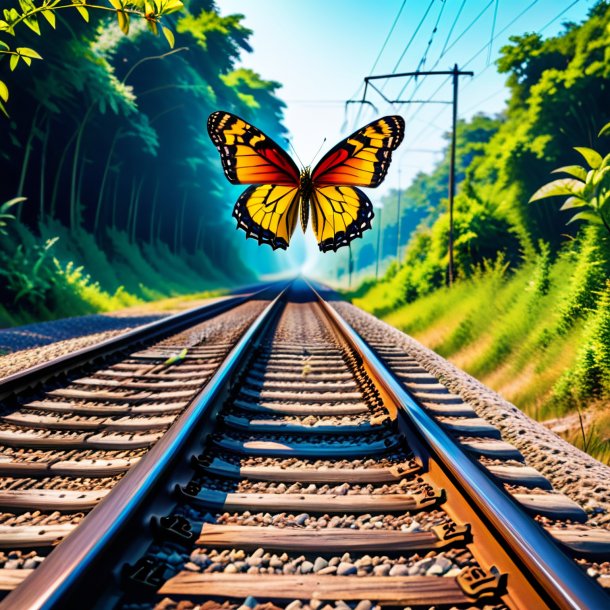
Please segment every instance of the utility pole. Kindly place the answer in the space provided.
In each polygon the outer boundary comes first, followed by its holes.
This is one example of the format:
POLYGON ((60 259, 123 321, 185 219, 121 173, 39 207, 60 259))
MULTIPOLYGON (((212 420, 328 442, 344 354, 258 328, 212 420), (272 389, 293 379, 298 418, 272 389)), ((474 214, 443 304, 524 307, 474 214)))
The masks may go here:
POLYGON ((400 264, 400 227, 401 219, 400 215, 401 211, 401 182, 400 178, 401 174, 401 170, 399 166, 398 173, 398 184, 397 207, 397 237, 396 254, 397 264, 400 264))
POLYGON ((379 268, 381 253, 381 232, 382 208, 379 208, 378 229, 376 254, 377 254, 376 260, 376 264, 375 279, 378 280, 379 274, 379 268))
POLYGON ((454 64, 453 73, 453 93, 452 116, 452 131, 450 161, 449 192, 449 256, 448 279, 448 285, 452 286, 454 279, 454 220, 453 216, 454 208, 455 182, 456 133, 457 127, 458 80, 460 75, 457 64, 454 64))
POLYGON ((448 71, 416 71, 400 73, 368 76, 364 78, 365 86, 362 99, 357 102, 364 104, 371 104, 365 99, 369 85, 373 89, 389 104, 433 103, 442 104, 452 104, 452 128, 449 185, 449 218, 450 222, 449 235, 449 262, 447 278, 449 287, 453 284, 455 274, 454 263, 454 230, 453 213, 455 190, 455 167, 456 145, 457 109, 458 101, 458 81, 460 76, 473 76, 475 72, 459 70, 458 65, 454 64, 453 69, 448 71), (451 102, 426 100, 389 100, 380 89, 373 85, 371 81, 382 79, 412 77, 416 78, 420 76, 451 76, 453 83, 453 97, 451 102))

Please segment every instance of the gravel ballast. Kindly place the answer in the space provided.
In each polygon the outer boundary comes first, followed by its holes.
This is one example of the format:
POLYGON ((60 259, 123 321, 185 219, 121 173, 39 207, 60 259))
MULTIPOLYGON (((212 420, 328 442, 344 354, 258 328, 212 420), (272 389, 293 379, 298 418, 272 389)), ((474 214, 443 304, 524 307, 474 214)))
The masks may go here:
POLYGON ((14 328, 0 329, 0 379, 53 359, 84 348, 187 309, 202 305, 212 301, 212 299, 204 299, 196 301, 181 301, 171 308, 160 311, 154 311, 154 304, 150 303, 142 306, 136 306, 112 313, 80 316, 53 321, 35 323, 14 328))
POLYGON ((385 344, 394 343, 412 357, 429 373, 434 376, 453 393, 458 395, 474 409, 478 415, 498 428, 504 440, 513 444, 523 455, 528 465, 537 469, 549 479, 556 490, 562 492, 583 507, 590 517, 589 524, 602 526, 610 530, 610 468, 578 449, 525 414, 501 396, 414 339, 351 304, 335 300, 331 304, 364 339, 373 342, 382 338, 385 344))

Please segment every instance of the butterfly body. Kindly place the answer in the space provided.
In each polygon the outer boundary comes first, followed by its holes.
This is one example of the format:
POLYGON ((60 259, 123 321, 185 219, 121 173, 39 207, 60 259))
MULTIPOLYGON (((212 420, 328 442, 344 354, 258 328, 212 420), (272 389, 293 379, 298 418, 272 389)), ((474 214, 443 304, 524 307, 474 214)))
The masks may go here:
POLYGON ((307 228, 309 218, 310 202, 313 191, 313 182, 311 176, 311 167, 306 167, 301 172, 299 178, 300 217, 303 233, 305 233, 307 228))
POLYGON ((367 125, 333 147, 313 169, 309 167, 299 170, 288 154, 262 132, 242 119, 227 112, 219 111, 211 114, 208 120, 208 133, 219 152, 226 177, 231 183, 252 185, 240 196, 232 213, 247 236, 277 248, 286 249, 299 219, 304 232, 307 228, 309 217, 321 251, 335 250, 348 244, 370 226, 374 215, 371 201, 357 186, 376 187, 383 181, 391 160, 391 152, 398 147, 404 137, 404 120, 399 116, 384 117, 367 125))

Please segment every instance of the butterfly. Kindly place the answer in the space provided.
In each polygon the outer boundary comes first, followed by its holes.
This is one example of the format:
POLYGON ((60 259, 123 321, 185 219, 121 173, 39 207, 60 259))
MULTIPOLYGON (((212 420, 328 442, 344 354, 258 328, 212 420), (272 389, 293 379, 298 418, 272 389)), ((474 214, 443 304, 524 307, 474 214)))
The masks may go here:
POLYGON ((287 249, 299 217, 305 233, 310 214, 314 233, 321 251, 335 251, 340 247, 347 245, 372 225, 373 207, 369 199, 357 186, 377 187, 386 176, 391 160, 391 154, 403 140, 405 123, 401 116, 387 116, 374 121, 358 130, 332 148, 313 169, 306 167, 300 171, 288 154, 260 130, 237 116, 225 111, 216 111, 209 116, 207 125, 209 136, 219 152, 225 175, 231 184, 250 184, 237 201, 233 213, 238 225, 250 237, 257 239, 260 244, 268 244, 274 249, 287 249))

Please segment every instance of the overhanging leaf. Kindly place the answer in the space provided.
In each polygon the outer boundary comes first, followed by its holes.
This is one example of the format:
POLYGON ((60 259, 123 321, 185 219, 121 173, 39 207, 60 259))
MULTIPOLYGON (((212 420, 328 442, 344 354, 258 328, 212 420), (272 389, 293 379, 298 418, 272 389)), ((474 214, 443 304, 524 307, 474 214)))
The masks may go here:
POLYGON ((588 202, 582 199, 572 196, 567 199, 561 207, 560 210, 566 210, 576 208, 588 206, 588 202))
POLYGON ((122 32, 126 35, 129 33, 129 15, 123 11, 117 11, 118 24, 122 32))
POLYGON ((570 166, 565 166, 555 169, 550 173, 565 173, 570 175, 580 180, 584 181, 587 175, 587 171, 583 167, 576 165, 568 165, 570 166))
POLYGON ((602 158, 600 154, 596 151, 590 148, 586 147, 574 147, 574 149, 582 155, 591 168, 596 169, 600 166, 602 162, 602 158))
POLYGON ((576 221, 581 220, 585 220, 592 223, 597 224, 603 224, 602 220, 598 215, 593 212, 589 211, 584 211, 577 214, 570 219, 566 224, 570 224, 576 221))
POLYGON ((607 124, 603 126, 598 135, 598 137, 600 137, 609 133, 610 133, 610 123, 607 123, 607 124))
POLYGON ((16 50, 19 54, 25 57, 42 60, 43 58, 34 50, 30 48, 20 47, 16 48, 16 50))
POLYGON ((55 29, 56 27, 56 19, 55 15, 52 11, 48 10, 43 10, 42 14, 51 26, 51 27, 55 29))
POLYGON ((584 184, 579 180, 572 178, 566 178, 553 181, 539 188, 532 196, 529 201, 530 202, 536 201, 545 198, 555 196, 570 196, 578 194, 583 190, 584 184))
POLYGON ((169 46, 173 49, 175 44, 175 40, 173 32, 168 28, 164 26, 162 26, 162 30, 165 37, 168 42, 169 46))
POLYGON ((23 21, 30 29, 36 33, 36 34, 41 35, 40 27, 38 22, 36 16, 32 17, 30 17, 23 19, 23 21))
POLYGON ((9 70, 14 71, 19 62, 20 56, 16 54, 12 55, 11 55, 9 64, 11 69, 9 70))
POLYGON ((9 92, 8 88, 4 82, 0 81, 0 99, 1 99, 5 102, 7 102, 9 97, 9 92))

